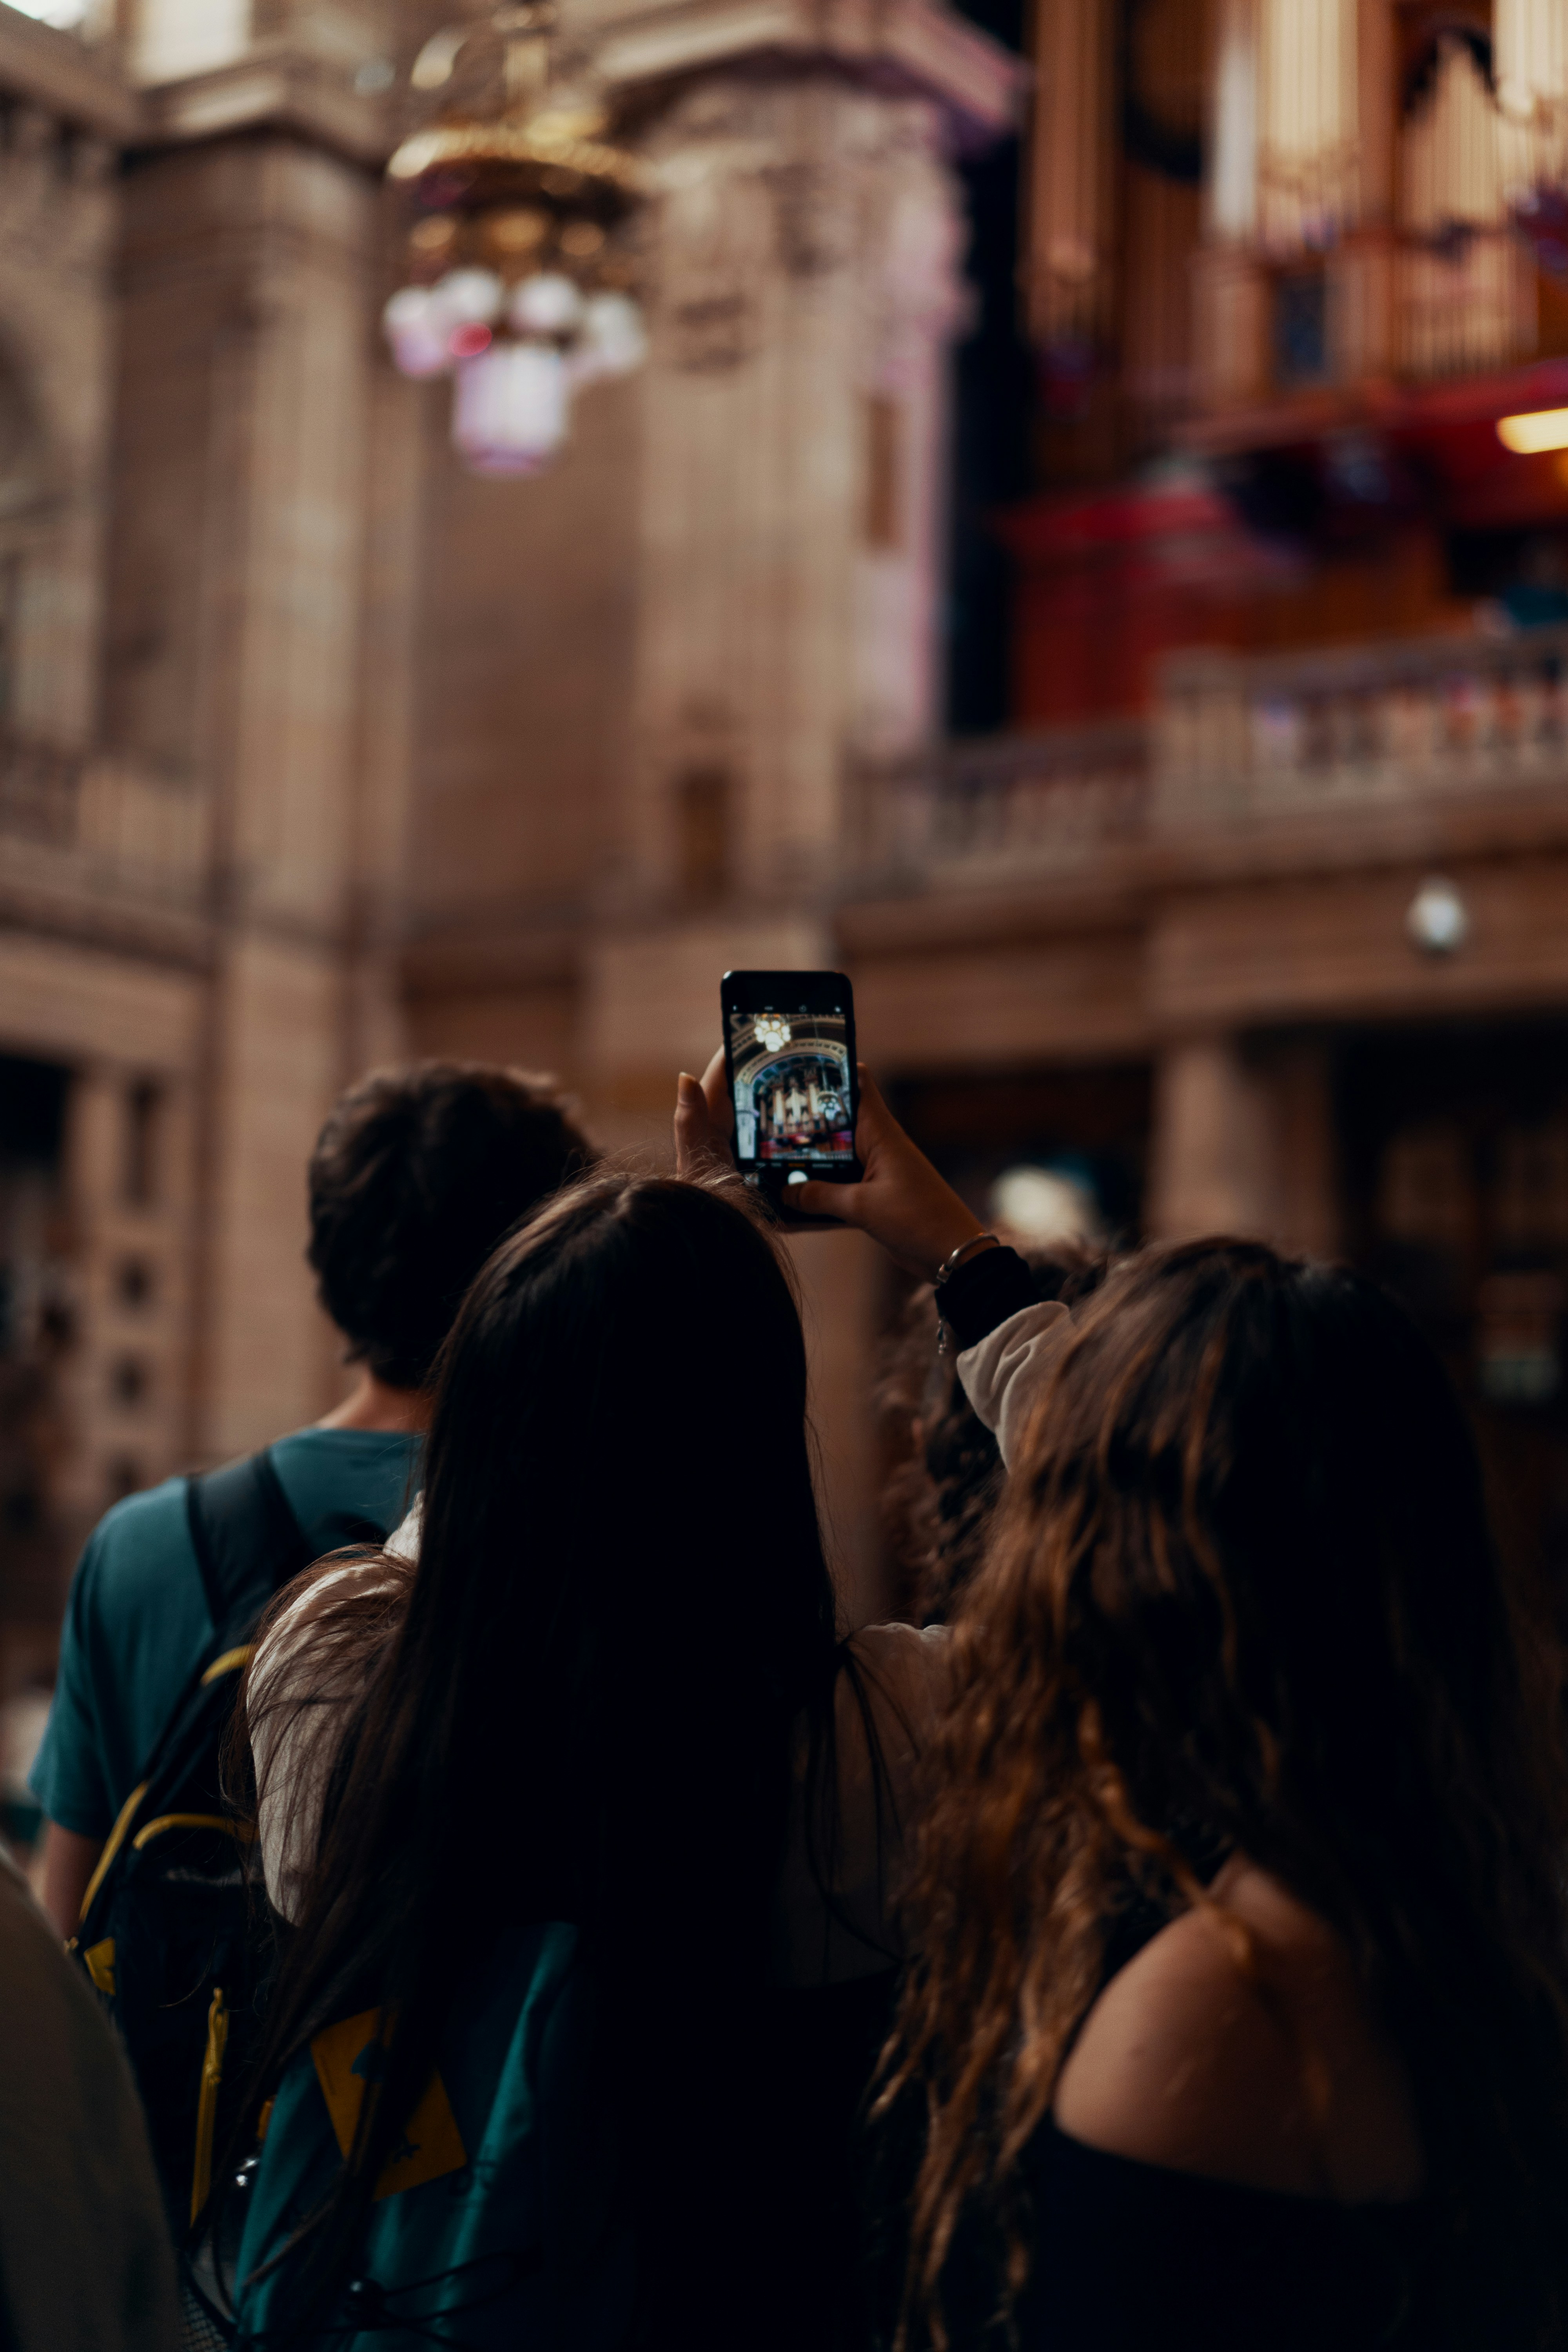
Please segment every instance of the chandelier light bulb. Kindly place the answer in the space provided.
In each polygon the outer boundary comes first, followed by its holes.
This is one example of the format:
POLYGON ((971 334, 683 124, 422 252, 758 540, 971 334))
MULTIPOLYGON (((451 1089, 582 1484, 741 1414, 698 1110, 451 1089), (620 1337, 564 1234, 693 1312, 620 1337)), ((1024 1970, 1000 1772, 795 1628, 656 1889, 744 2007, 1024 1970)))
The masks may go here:
POLYGON ((571 278, 559 272, 546 272, 527 278, 514 290, 508 310, 508 321, 520 335, 561 337, 574 332, 582 323, 585 308, 582 293, 571 278))
POLYGON ((569 385, 566 365, 560 352, 550 344, 501 342, 458 366, 453 425, 453 442, 472 470, 487 475, 526 476, 541 471, 567 436, 569 385))
POLYGON ((439 282, 435 291, 454 327, 468 324, 492 325, 500 314, 505 292, 500 277, 490 270, 463 268, 449 271, 439 282))
POLYGON ((573 357, 574 379, 580 384, 635 373, 647 356, 647 331, 637 305, 624 294, 607 292, 591 296, 584 308, 582 338, 573 357))
POLYGON ((384 310, 383 321, 396 367, 406 377, 417 380, 445 374, 451 363, 449 346, 450 322, 429 289, 407 287, 393 296, 384 310))

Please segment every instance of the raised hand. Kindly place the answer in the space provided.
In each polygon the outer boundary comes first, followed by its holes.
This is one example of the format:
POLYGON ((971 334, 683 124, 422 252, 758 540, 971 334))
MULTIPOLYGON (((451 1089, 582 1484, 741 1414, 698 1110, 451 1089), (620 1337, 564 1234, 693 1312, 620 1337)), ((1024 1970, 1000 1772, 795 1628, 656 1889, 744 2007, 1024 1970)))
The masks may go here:
POLYGON ((722 1047, 712 1057, 700 1082, 684 1071, 679 1075, 674 1124, 677 1174, 687 1180, 732 1166, 733 1110, 726 1080, 725 1058, 722 1047))
POLYGON ((907 1273, 929 1280, 952 1251, 986 1230, 899 1125, 865 1066, 858 1064, 859 1108, 855 1146, 865 1173, 860 1182, 847 1186, 814 1180, 800 1187, 795 1198, 801 1210, 858 1227, 876 1239, 907 1273))

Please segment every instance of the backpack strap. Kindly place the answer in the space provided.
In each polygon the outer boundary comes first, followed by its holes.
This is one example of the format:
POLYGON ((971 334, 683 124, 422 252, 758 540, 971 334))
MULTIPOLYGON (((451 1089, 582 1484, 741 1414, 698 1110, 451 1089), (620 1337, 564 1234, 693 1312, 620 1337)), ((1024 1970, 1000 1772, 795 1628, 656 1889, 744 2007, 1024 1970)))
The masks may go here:
POLYGON ((255 1455, 185 1480, 186 1518, 196 1563, 216 1637, 159 1730, 136 1786, 125 1801, 86 1889, 79 1914, 82 1928, 164 1760, 169 1741, 196 1686, 220 1679, 247 1663, 248 1643, 269 1599, 315 1555, 292 1511, 267 1449, 255 1455))
POLYGON ((190 1535, 211 1619, 222 1648, 247 1641, 271 1597, 315 1556, 292 1511, 267 1448, 252 1456, 186 1480, 186 1510, 190 1535))

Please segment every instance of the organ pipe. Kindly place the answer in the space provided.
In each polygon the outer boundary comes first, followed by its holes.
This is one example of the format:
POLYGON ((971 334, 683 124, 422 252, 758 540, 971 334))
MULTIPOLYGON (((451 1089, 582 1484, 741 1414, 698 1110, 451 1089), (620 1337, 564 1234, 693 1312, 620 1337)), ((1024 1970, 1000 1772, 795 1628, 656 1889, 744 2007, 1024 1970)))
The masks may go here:
POLYGON ((1494 71, 1504 125, 1503 164, 1506 194, 1513 201, 1543 185, 1562 184, 1568 176, 1568 6, 1563 0, 1494 0, 1494 71))
POLYGON ((1358 0, 1261 0, 1258 22, 1258 226, 1264 247, 1282 254, 1324 247, 1353 221, 1358 208, 1358 0))
POLYGON ((1258 0, 1220 0, 1214 58, 1211 114, 1211 163, 1207 192, 1208 227, 1211 237, 1226 243, 1248 243, 1256 236, 1258 223, 1258 0))
POLYGON ((1433 83, 1405 125, 1401 163, 1401 224, 1411 240, 1403 263, 1403 361, 1415 373, 1428 375, 1504 363, 1528 336, 1528 282, 1521 255, 1506 227, 1505 146, 1510 135, 1468 43, 1452 36, 1441 41, 1433 83))
POLYGON ((1045 343, 1094 342, 1104 321, 1114 240, 1113 11, 1110 0, 1042 0, 1037 15, 1036 61, 1039 91, 1031 163, 1028 308, 1031 332, 1045 343))

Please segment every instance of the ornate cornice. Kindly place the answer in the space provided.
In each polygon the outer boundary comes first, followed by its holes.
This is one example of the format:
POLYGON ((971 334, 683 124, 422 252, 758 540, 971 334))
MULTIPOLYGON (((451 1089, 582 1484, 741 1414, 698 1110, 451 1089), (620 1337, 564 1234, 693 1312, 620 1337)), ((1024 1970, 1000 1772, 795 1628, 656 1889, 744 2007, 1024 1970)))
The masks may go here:
POLYGON ((1024 63, 938 0, 676 0, 676 5, 628 13, 601 31, 595 54, 595 69, 607 89, 629 95, 640 88, 739 65, 828 65, 881 89, 930 99, 941 105, 958 146, 984 145, 1010 129, 1016 121, 1027 72, 1024 63))
POLYGON ((89 46, 70 35, 45 26, 10 7, 0 5, 0 93, 37 107, 62 121, 121 146, 130 142, 138 131, 142 112, 140 97, 121 75, 112 45, 89 46))

